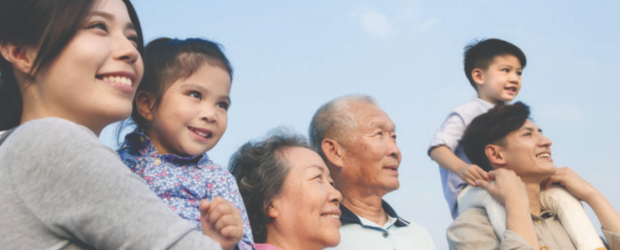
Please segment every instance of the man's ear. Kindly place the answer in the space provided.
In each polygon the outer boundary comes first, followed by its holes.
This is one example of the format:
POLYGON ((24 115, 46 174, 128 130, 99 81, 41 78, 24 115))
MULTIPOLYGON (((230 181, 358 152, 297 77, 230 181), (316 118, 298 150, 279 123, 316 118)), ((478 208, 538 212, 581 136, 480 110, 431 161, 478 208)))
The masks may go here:
POLYGON ((497 145, 490 144, 485 147, 485 153, 489 161, 492 165, 503 166, 507 163, 503 155, 501 146, 497 145))
POLYGON ((154 94, 141 90, 136 94, 135 100, 138 112, 139 112, 141 116, 145 118, 148 121, 152 122, 153 120, 153 116, 154 116, 153 112, 156 99, 154 94))
POLYGON ((36 50, 28 46, 16 45, 12 43, 5 42, 0 44, 0 52, 5 59, 13 65, 14 69, 26 75, 30 75, 33 65, 37 53, 36 50))
POLYGON ((324 139, 321 144, 322 152, 323 152, 325 156, 327 161, 332 165, 340 168, 344 166, 342 151, 342 147, 339 143, 332 139, 324 139))
POLYGON ((476 84, 479 87, 483 85, 484 85, 485 74, 484 70, 483 70, 479 68, 476 68, 472 70, 471 75, 473 80, 476 84))

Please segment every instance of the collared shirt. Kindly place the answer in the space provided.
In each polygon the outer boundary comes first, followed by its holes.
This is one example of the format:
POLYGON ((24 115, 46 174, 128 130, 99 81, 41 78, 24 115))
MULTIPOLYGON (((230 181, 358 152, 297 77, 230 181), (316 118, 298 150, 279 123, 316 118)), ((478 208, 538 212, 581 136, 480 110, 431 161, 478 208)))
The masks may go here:
MULTIPOLYGON (((481 208, 473 208, 467 210, 457 218, 447 230, 448 242, 451 249, 525 249, 532 249, 532 247, 518 234, 508 229, 503 237, 498 237, 495 233, 488 218, 486 211, 481 208)), ((560 222, 556 214, 551 211, 543 211, 541 216, 531 215, 540 248, 540 249, 557 250, 567 250, 576 249, 566 231, 560 222)), ((603 230, 605 237, 609 243, 610 250, 620 250, 620 236, 609 231, 603 230)))
MULTIPOLYGON (((472 102, 468 103, 457 108, 450 113, 441 126, 435 133, 429 147, 428 152, 434 148, 440 146, 448 146, 455 154, 455 155, 465 162, 471 164, 464 152, 461 143, 464 133, 467 127, 475 117, 485 113, 490 109, 494 107, 494 105, 476 97, 472 102)), ((458 175, 440 166, 439 169, 445 198, 448 203, 453 219, 458 216, 457 197, 461 190, 468 184, 462 180, 458 175)))
POLYGON ((388 216, 388 221, 382 226, 376 224, 355 214, 341 204, 340 207, 342 213, 340 219, 342 223, 340 230, 341 236, 341 243, 336 247, 327 249, 353 249, 384 250, 418 249, 422 250, 429 249, 436 249, 429 233, 425 228, 418 224, 410 222, 398 216, 392 207, 386 202, 382 200, 382 206, 388 216))
POLYGON ((200 213, 198 206, 200 200, 205 199, 211 200, 217 196, 223 197, 241 212, 244 228, 244 235, 239 244, 240 250, 254 249, 251 229, 244 204, 234 177, 226 170, 219 166, 209 159, 206 153, 195 157, 181 157, 171 154, 160 155, 148 137, 139 133, 134 133, 127 134, 124 148, 117 150, 122 160, 133 172, 141 176, 153 191, 173 210, 182 217, 192 222, 200 229, 200 213))

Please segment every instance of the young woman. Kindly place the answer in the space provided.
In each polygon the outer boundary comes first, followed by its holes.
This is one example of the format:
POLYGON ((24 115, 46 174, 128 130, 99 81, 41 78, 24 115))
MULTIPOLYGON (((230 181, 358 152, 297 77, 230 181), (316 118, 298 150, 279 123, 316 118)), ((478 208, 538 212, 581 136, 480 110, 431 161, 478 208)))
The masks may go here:
MULTIPOLYGON (((8 250, 26 247, 32 249, 219 249, 220 245, 200 233, 194 225, 180 218, 157 198, 141 180, 128 170, 114 151, 99 143, 97 137, 105 126, 128 117, 131 113, 133 96, 143 73, 141 54, 143 43, 140 25, 136 13, 128 0, 58 0, 54 1, 32 0, 0 0, 0 72, 3 80, 0 89, 0 131, 7 130, 0 139, 0 202, 4 211, 0 215, 0 245, 8 250)), ((202 224, 217 223, 222 219, 223 228, 241 226, 227 224, 229 214, 212 212, 219 206, 203 201, 201 205, 202 224)), ((217 231, 202 231, 213 238, 226 236, 217 231)))

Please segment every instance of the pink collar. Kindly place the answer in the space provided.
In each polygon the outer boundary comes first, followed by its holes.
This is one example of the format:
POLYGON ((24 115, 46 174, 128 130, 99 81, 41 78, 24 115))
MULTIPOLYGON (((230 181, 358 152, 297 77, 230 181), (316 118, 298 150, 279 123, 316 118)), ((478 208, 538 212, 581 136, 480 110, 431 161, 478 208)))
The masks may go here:
POLYGON ((256 248, 256 250, 280 250, 280 249, 272 245, 268 244, 257 244, 259 243, 255 244, 256 248))

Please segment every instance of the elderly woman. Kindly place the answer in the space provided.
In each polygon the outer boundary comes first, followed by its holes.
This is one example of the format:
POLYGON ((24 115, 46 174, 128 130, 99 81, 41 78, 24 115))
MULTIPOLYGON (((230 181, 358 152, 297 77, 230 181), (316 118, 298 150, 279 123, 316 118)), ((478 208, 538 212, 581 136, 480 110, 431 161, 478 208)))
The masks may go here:
POLYGON ((303 250, 322 249, 338 245, 340 238, 339 228, 341 224, 339 218, 340 214, 339 203, 342 198, 340 192, 335 189, 328 169, 319 155, 309 148, 306 141, 303 137, 280 131, 276 131, 262 141, 250 142, 245 144, 233 155, 230 165, 230 171, 235 176, 247 210, 255 241, 259 250, 303 250))

